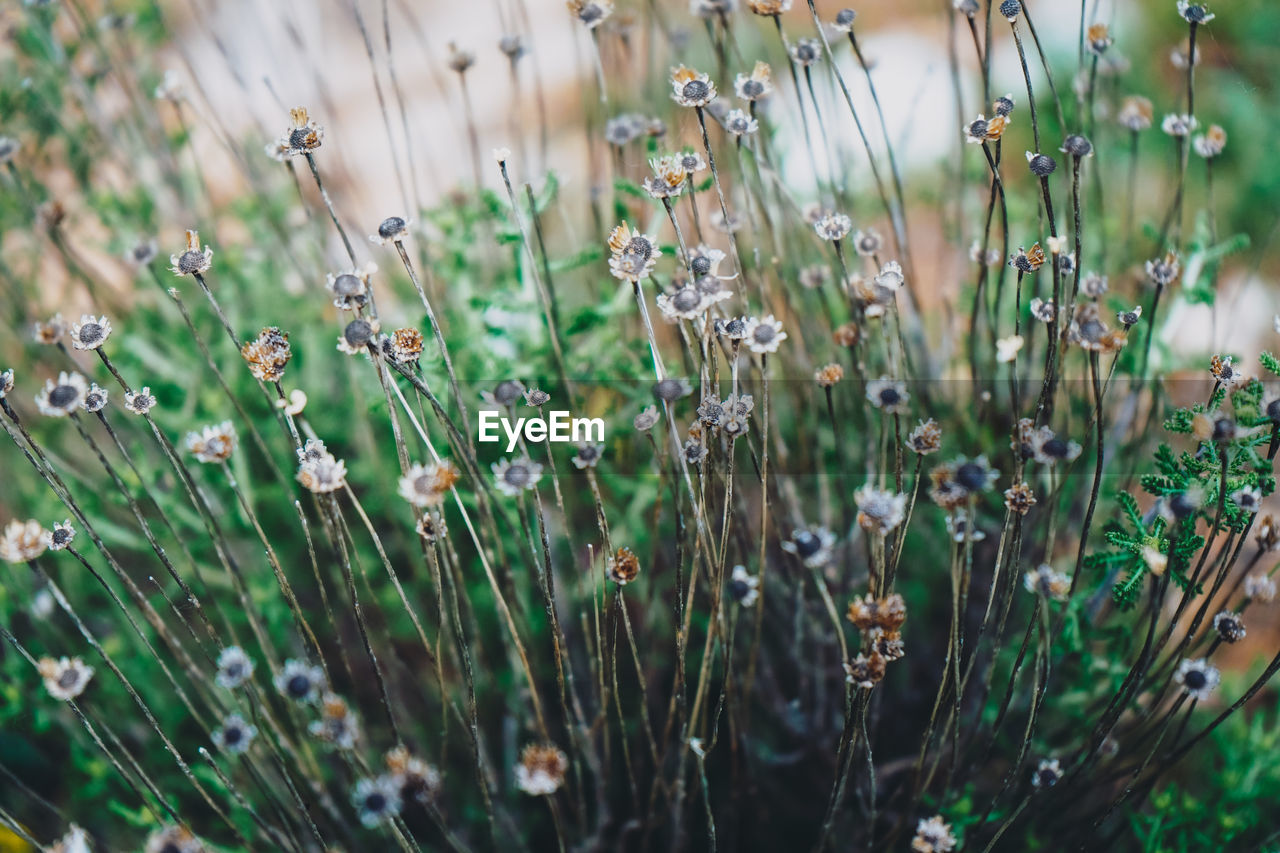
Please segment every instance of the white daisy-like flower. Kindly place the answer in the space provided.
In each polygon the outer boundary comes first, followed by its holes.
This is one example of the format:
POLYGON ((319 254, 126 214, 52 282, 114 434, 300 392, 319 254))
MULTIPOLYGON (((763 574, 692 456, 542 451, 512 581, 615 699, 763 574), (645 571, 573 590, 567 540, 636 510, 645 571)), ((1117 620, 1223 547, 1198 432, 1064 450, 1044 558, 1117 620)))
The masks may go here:
POLYGON ((866 390, 866 398, 875 407, 887 413, 894 414, 899 414, 905 411, 910 398, 909 394, 906 389, 905 383, 883 377, 867 383, 866 390))
POLYGON ((399 784, 392 775, 385 775, 372 779, 361 779, 357 784, 352 795, 352 803, 357 807, 361 823, 365 826, 371 828, 391 822, 399 813, 402 807, 399 784))
POLYGON ((106 316, 95 317, 89 313, 81 316, 79 323, 72 323, 70 334, 73 347, 80 350, 95 350, 104 344, 111 333, 112 329, 111 323, 106 316))
POLYGON ((707 74, 698 72, 685 66, 680 66, 673 69, 671 75, 672 97, 680 106, 702 108, 714 101, 717 96, 716 87, 707 74))
POLYGON ((425 465, 413 464, 399 481, 399 495, 413 505, 420 508, 439 506, 448 492, 459 479, 460 473, 454 465, 446 460, 425 465))
POLYGON ((213 731, 211 737, 215 746, 224 751, 231 754, 242 754, 247 751, 258 734, 258 729, 246 721, 238 714, 232 714, 225 718, 221 727, 213 731))
POLYGON ((852 221, 848 215, 841 213, 831 213, 822 216, 814 222, 814 228, 819 237, 828 241, 838 241, 847 236, 852 228, 852 221))
POLYGON ((1221 681, 1220 671, 1205 659, 1183 659, 1174 675, 1174 681, 1181 686, 1185 693, 1196 700, 1206 700, 1221 681))
POLYGON ((188 433, 184 442, 187 450, 200 462, 208 464, 225 462, 237 448, 238 438, 231 421, 228 420, 216 425, 205 426, 200 430, 188 433))
POLYGON ((656 304, 663 316, 670 320, 687 319, 691 320, 696 318, 708 307, 708 302, 701 291, 695 286, 686 283, 669 293, 659 294, 655 299, 656 304))
POLYGON ((781 543, 782 549, 799 557, 806 567, 812 568, 826 565, 831 559, 836 538, 832 532, 823 526, 814 528, 798 528, 794 530, 791 537, 781 543))
POLYGON ((742 607, 752 607, 759 597, 759 578, 749 573, 744 565, 735 565, 731 574, 729 592, 733 599, 742 607))
POLYGON ((327 494, 342 489, 346 484, 347 469, 344 461, 338 459, 328 452, 323 442, 318 439, 309 439, 301 450, 296 451, 299 459, 299 467, 295 479, 312 493, 327 494))
POLYGON ((273 680, 274 685, 281 694, 298 703, 310 703, 318 699, 325 686, 324 672, 320 667, 311 665, 301 660, 291 659, 286 661, 281 671, 273 680))
POLYGON ((254 662, 240 646, 230 646, 221 650, 217 659, 217 672, 215 680, 219 686, 229 689, 233 689, 239 687, 251 678, 255 667, 254 662))
POLYGON ((92 413, 97 413, 101 411, 106 407, 109 397, 109 393, 107 389, 103 388, 96 383, 92 383, 81 404, 85 411, 92 413))
POLYGON ((787 338, 787 333, 782 330, 782 323, 771 314, 760 318, 751 317, 747 320, 744 339, 751 351, 760 354, 772 353, 777 352, 781 342, 787 338))
POLYGON ((125 408, 134 414, 143 415, 149 412, 156 404, 156 399, 152 394, 149 386, 145 386, 138 390, 125 392, 125 408))
POLYGON ((741 73, 736 76, 734 86, 735 92, 740 99, 749 102, 756 102, 768 96, 773 90, 773 86, 770 66, 765 62, 757 61, 750 74, 741 73))
POLYGON ((543 465, 525 457, 513 459, 504 458, 491 466, 499 490, 505 495, 515 496, 526 490, 534 489, 541 476, 543 465))
POLYGON ((84 376, 77 372, 59 372, 57 380, 48 380, 35 400, 38 409, 42 414, 53 417, 66 417, 80 408, 88 391, 88 384, 84 376))
POLYGON ((21 521, 13 520, 8 523, 0 535, 0 559, 15 564, 28 562, 40 556, 50 545, 50 533, 36 520, 21 521))
POLYGON ((1047 598, 1057 601, 1066 601, 1069 594, 1071 581, 1068 576, 1055 570, 1049 564, 1042 564, 1034 570, 1026 572, 1023 577, 1024 588, 1030 593, 1043 595, 1047 598))
POLYGON ((49 549, 55 551, 62 551, 70 547, 76 535, 72 520, 68 518, 63 521, 54 524, 49 534, 48 545, 49 549))
POLYGON ((71 658, 63 657, 56 660, 45 657, 38 662, 37 669, 43 680, 46 689, 53 698, 64 701, 73 700, 84 692, 94 673, 93 667, 87 665, 78 657, 71 658))

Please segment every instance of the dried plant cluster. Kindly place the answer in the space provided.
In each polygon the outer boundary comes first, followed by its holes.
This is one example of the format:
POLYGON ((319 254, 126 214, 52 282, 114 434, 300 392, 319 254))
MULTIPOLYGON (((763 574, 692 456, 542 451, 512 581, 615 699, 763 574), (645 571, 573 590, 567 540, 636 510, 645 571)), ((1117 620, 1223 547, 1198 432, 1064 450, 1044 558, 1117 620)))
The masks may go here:
POLYGON ((430 139, 409 132, 415 109, 395 64, 404 39, 439 37, 409 4, 315 4, 363 38, 370 103, 378 102, 399 185, 376 187, 382 218, 352 226, 363 164, 385 155, 359 147, 332 102, 291 109, 270 129, 218 114, 210 87, 256 87, 228 64, 220 81, 194 74, 174 24, 201 25, 206 4, 32 0, 8 10, 0 80, 4 310, 0 527, 0 848, 60 850, 919 850, 1265 849, 1276 837, 1265 806, 1277 796, 1273 608, 1280 525, 1266 510, 1280 438, 1280 361, 1176 337, 1171 317, 1196 309, 1237 330, 1252 317, 1217 315, 1256 223, 1225 199, 1254 178, 1232 161, 1270 163, 1265 133, 1235 134, 1224 81, 1263 26, 1181 0, 1079 4, 1078 33, 1036 31, 1045 0, 887 5, 937 41, 925 85, 949 91, 955 115, 917 115, 914 132, 948 140, 935 163, 909 158, 893 126, 903 87, 874 66, 879 30, 855 12, 780 0, 570 1, 558 24, 578 46, 585 96, 550 109, 525 0, 475 6, 493 21, 493 45, 449 46, 432 64, 450 111, 430 139), (605 442, 478 444, 477 411, 541 418, 556 409, 607 420, 605 442), (440 202, 421 201, 450 121, 463 132, 440 202), (510 97, 500 133, 483 126, 479 108, 510 97))

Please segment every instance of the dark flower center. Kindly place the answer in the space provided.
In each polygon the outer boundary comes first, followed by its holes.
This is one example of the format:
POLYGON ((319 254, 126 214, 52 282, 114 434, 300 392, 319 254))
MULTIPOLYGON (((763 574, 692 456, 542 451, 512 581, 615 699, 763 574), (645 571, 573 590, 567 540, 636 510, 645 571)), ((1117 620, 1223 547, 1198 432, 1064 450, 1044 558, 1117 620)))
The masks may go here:
POLYGON ((681 384, 678 380, 670 379, 665 379, 658 382, 654 389, 654 393, 658 398, 668 402, 676 400, 683 395, 683 388, 681 384))
POLYGON ((522 464, 518 464, 510 466, 504 475, 504 481, 513 486, 522 487, 528 484, 530 480, 530 473, 526 466, 522 464))
POLYGON ((55 545, 64 545, 72 540, 72 534, 70 530, 66 528, 59 528, 52 533, 52 540, 55 545))
POLYGON ((633 237, 626 246, 625 250, 625 254, 638 256, 641 260, 646 261, 650 258, 653 248, 651 243, 643 237, 633 237))
POLYGON ((344 332, 344 336, 350 345, 356 347, 365 345, 371 340, 373 333, 372 326, 366 321, 361 319, 357 319, 348 324, 344 332))
POLYGON ((794 542, 798 554, 804 558, 808 558, 819 552, 822 547, 822 541, 818 536, 808 531, 803 531, 794 535, 794 542))
POLYGON ((692 259, 690 266, 691 272, 698 277, 704 276, 710 273, 712 265, 711 258, 704 256, 699 256, 692 259))
POLYGON ((223 739, 225 744, 232 746, 239 744, 243 739, 243 731, 235 726, 224 729, 223 739))
POLYGON ((1014 107, 1013 101, 1007 98, 1002 97, 995 102, 995 111, 998 116, 1006 117, 1013 111, 1014 107))
POLYGON ((309 677, 299 674, 291 677, 286 684, 286 688, 289 695, 295 699, 299 699, 308 695, 311 690, 311 683, 309 677))
POLYGON ((87 323, 81 326, 79 336, 82 344, 91 344, 99 342, 103 336, 103 330, 101 326, 96 323, 87 323))
POLYGON ((743 599, 750 592, 750 585, 741 580, 732 580, 730 584, 730 591, 733 598, 739 601, 743 599))
POLYGON ((971 122, 968 129, 971 137, 978 138, 985 138, 988 132, 989 125, 987 121, 983 120, 976 120, 971 122))
POLYGON ((806 43, 798 45, 796 49, 796 59, 803 64, 811 64, 816 61, 817 55, 813 46, 806 43))
POLYGON ((835 23, 840 26, 849 26, 853 24, 856 16, 855 10, 850 9, 843 9, 836 14, 835 23))
POLYGON ((379 235, 384 238, 390 238, 402 231, 405 227, 406 223, 403 218, 394 216, 383 220, 378 229, 379 235))
POLYGON ((1193 690, 1199 690, 1206 686, 1208 681, 1206 674, 1202 670, 1196 669, 1192 669, 1187 672, 1184 677, 1184 682, 1187 687, 1193 690))
POLYGON ((497 386, 494 392, 494 396, 496 401, 503 405, 510 405, 517 401, 523 392, 519 383, 507 380, 501 383, 497 386))
POLYGON ((64 408, 70 406, 78 399, 79 393, 78 389, 74 386, 69 384, 57 385, 50 393, 48 399, 51 406, 58 408, 64 408))
POLYGON ((682 92, 684 98, 693 101, 698 101, 705 100, 709 94, 709 89, 708 84, 700 80, 691 80, 684 85, 682 92))
POLYGON ((967 462, 960 466, 957 470, 954 478, 956 482, 968 491, 977 491, 985 487, 987 483, 987 473, 984 467, 975 462, 967 462))
POLYGON ((695 289, 689 288, 683 288, 674 295, 672 303, 677 310, 682 311, 689 311, 694 309, 701 303, 701 296, 695 289))
POLYGON ((753 337, 758 342, 763 343, 767 343, 771 341, 775 338, 777 333, 773 326, 765 324, 759 326, 755 329, 753 337))
POLYGON ((742 94, 748 98, 758 98, 763 94, 764 88, 763 84, 756 80, 746 80, 742 86, 742 94))
POLYGON ((1266 411, 1269 419, 1273 421, 1273 423, 1280 423, 1280 398, 1268 404, 1266 411))
POLYGON ((342 296, 356 296, 362 294, 364 290, 364 285, 360 278, 351 274, 342 274, 337 277, 334 282, 334 290, 337 295, 342 296))
POLYGON ((204 257, 203 253, 193 250, 189 250, 180 255, 178 266, 181 271, 186 274, 190 274, 202 270, 204 263, 204 257))
POLYGON ((1202 23, 1207 15, 1206 9, 1202 6, 1198 5, 1191 5, 1186 8, 1184 12, 1184 17, 1188 22, 1197 23, 1202 23))
POLYGON ((64 689, 69 689, 77 683, 78 679, 78 672, 74 669, 68 669, 58 677, 57 684, 64 689))
POLYGON ((312 131, 308 128, 298 128, 291 131, 289 138, 290 147, 297 149, 306 149, 310 147, 310 138, 312 131))
POLYGON ((364 805, 367 812, 378 813, 386 809, 387 805, 387 798, 383 794, 374 792, 365 797, 364 805))
POLYGON ((902 398, 899 392, 894 387, 888 387, 881 390, 879 397, 882 406, 892 406, 898 404, 902 398))
POLYGON ((1048 456, 1052 458, 1059 459, 1065 458, 1067 454, 1068 448, 1067 442, 1059 438, 1055 437, 1044 442, 1042 446, 1043 452, 1048 456))

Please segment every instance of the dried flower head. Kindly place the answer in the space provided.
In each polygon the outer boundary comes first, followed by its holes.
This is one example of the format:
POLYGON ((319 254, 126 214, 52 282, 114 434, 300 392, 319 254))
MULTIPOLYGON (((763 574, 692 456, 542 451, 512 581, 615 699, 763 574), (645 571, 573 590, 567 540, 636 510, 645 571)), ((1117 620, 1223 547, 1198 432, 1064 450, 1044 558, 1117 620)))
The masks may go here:
POLYGON ((538 796, 554 794, 563 784, 568 767, 568 759, 564 752, 552 745, 528 744, 522 751, 519 762, 515 769, 516 785, 527 794, 538 796))
POLYGON ((1193 25, 1205 24, 1214 19, 1215 15, 1209 12, 1207 6, 1201 4, 1188 2, 1190 0, 1178 0, 1177 7, 1178 14, 1189 23, 1193 25))
POLYGON ((306 107, 295 107, 290 110, 291 126, 278 138, 277 145, 285 158, 312 152, 321 146, 324 133, 323 128, 310 118, 306 107))
POLYGON ((865 530, 880 536, 885 536, 900 525, 904 521, 907 495, 877 489, 867 483, 855 492, 855 501, 858 508, 857 519, 859 525, 865 530))
POLYGON ((1247 632, 1242 617, 1234 611, 1224 610, 1214 616, 1213 625, 1215 631, 1223 642, 1229 643, 1235 643, 1245 638, 1247 632))
POLYGON ((756 102, 768 96, 773 91, 773 86, 770 67, 766 62, 756 61, 751 74, 738 74, 735 80, 735 92, 740 99, 749 102, 756 102))
POLYGON ((1277 583, 1265 573, 1252 573, 1245 578, 1243 588, 1244 594, 1249 600, 1266 603, 1273 601, 1277 593, 1277 583))
POLYGON ((829 213, 818 218, 814 223, 814 229, 820 238, 830 241, 839 241, 848 235, 852 227, 852 222, 849 216, 842 213, 829 213))
POLYGON ((680 106, 699 108, 707 107, 717 96, 716 87, 708 75, 682 65, 672 69, 671 75, 672 97, 680 106))
POLYGON ((724 116, 724 129, 733 136, 739 138, 752 135, 757 132, 759 128, 758 120, 752 117, 746 111, 739 109, 733 109, 724 116))
POLYGON ((844 370, 842 366, 836 363, 829 363, 820 368, 815 371, 814 378, 818 385, 824 388, 830 388, 837 384, 844 376, 844 370))
POLYGON ((977 144, 999 141, 1011 120, 1005 116, 996 115, 989 119, 983 114, 979 114, 975 119, 966 123, 963 128, 966 143, 977 144))
POLYGON ((193 230, 186 230, 186 237, 187 248, 181 253, 170 255, 170 269, 176 275, 200 275, 211 269, 213 252, 211 248, 207 245, 201 250, 198 232, 193 230))
POLYGON ((1109 32, 1108 26, 1104 23, 1093 23, 1088 29, 1086 36, 1086 45, 1090 52, 1097 56, 1104 54, 1110 47, 1114 41, 1109 32))
POLYGON ((910 396, 903 382, 884 377, 868 382, 866 386, 866 398, 874 407, 890 414, 900 414, 906 411, 910 396))
POLYGON ((354 749, 360 738, 360 730, 357 718, 343 698, 331 693, 326 693, 320 701, 321 715, 320 719, 313 721, 308 727, 309 733, 324 743, 340 750, 348 751, 354 749))
POLYGON ((920 820, 911 843, 911 849, 917 853, 949 853, 957 846, 957 839, 953 832, 950 824, 946 823, 939 814, 929 818, 920 820))
POLYGON ((109 397, 109 393, 107 389, 103 388, 94 382, 86 393, 81 405, 87 413, 97 413, 101 411, 106 407, 109 397))
POLYGON ((572 465, 581 470, 596 467, 603 455, 604 447, 601 443, 588 443, 576 444, 576 453, 571 459, 572 465))
POLYGON ((380 322, 375 318, 357 317, 349 322, 344 328, 336 347, 339 351, 349 355, 355 355, 369 352, 369 348, 377 339, 380 328, 380 322))
POLYGON ((873 649, 869 656, 859 653, 854 659, 843 664, 847 683, 863 689, 871 689, 883 679, 886 669, 886 659, 877 651, 873 649))
POLYGON ((905 442, 906 446, 918 455, 923 456, 937 452, 940 448, 941 442, 941 429, 935 420, 931 418, 925 421, 920 421, 916 427, 909 434, 905 442))
POLYGON ((44 682, 47 692, 55 699, 66 701, 73 700, 82 694, 94 674, 93 667, 85 665, 79 657, 70 658, 62 657, 56 660, 45 656, 38 661, 37 669, 44 682))
POLYGON ((60 372, 56 381, 49 379, 35 399, 38 410, 43 414, 52 417, 66 417, 81 407, 88 391, 88 384, 84 376, 75 372, 60 372))
POLYGON ((869 594, 861 598, 854 598, 848 607, 847 617, 860 631, 869 632, 876 630, 895 632, 901 629, 907 614, 905 601, 900 594, 895 593, 886 597, 877 599, 869 594))
POLYGON ((1151 127, 1154 119, 1153 103, 1148 99, 1137 94, 1125 97, 1117 114, 1117 120, 1119 124, 1132 132, 1136 133, 1151 127))
POLYGON ((68 328, 61 314, 57 313, 44 322, 37 321, 32 326, 32 337, 35 342, 44 345, 56 345, 67 332, 68 328))
POLYGON ((309 439, 302 449, 297 451, 299 466, 295 479, 311 492, 319 494, 331 493, 345 487, 347 471, 345 462, 333 456, 320 439, 309 439))
POLYGON ((230 420, 215 425, 206 426, 200 430, 188 433, 185 439, 185 447, 198 461, 206 464, 226 462, 237 447, 237 435, 230 420))
POLYGON ((1056 601, 1066 601, 1070 592, 1071 580, 1068 576, 1055 570, 1049 564, 1042 564, 1033 571, 1026 572, 1023 577, 1024 588, 1030 593, 1042 595, 1049 599, 1056 601))
POLYGON ((461 476, 459 471, 448 459, 426 465, 413 464, 399 481, 399 495, 413 505, 420 508, 439 506, 461 476))
POLYGON ((1062 776, 1060 761, 1056 759, 1043 759, 1038 764, 1032 775, 1032 786, 1037 789, 1046 789, 1058 783, 1062 776))
POLYGON ((101 316, 96 318, 90 314, 86 314, 81 317, 79 322, 72 324, 70 332, 73 348, 81 350, 95 350, 102 346, 106 341, 112 330, 111 324, 107 317, 101 316))
POLYGON ((930 494, 931 500, 944 509, 953 509, 961 507, 973 496, 992 487, 999 476, 999 471, 990 467, 985 456, 979 456, 972 460, 962 457, 935 468, 930 472, 930 479, 933 487, 930 494))
POLYGON ((1181 138, 1189 136, 1197 127, 1198 123, 1195 117, 1187 114, 1166 114, 1162 120, 1161 129, 1164 133, 1172 137, 1181 138))
POLYGON ((608 243, 611 253, 609 267, 612 275, 621 280, 636 282, 648 277, 662 253, 653 237, 633 229, 624 221, 610 233, 608 243))
POLYGON ((399 216, 391 216, 384 219, 378 226, 376 234, 370 236, 370 241, 382 245, 394 244, 403 240, 409 236, 409 225, 413 221, 399 216))
POLYGON ((384 335, 379 340, 379 346, 384 358, 393 363, 405 365, 415 363, 420 360, 424 346, 424 340, 422 335, 416 328, 401 328, 394 331, 388 336, 384 335))
POLYGON ((748 8, 755 14, 766 17, 776 17, 790 10, 792 4, 792 0, 746 0, 748 8))
POLYGON ((593 30, 602 24, 614 13, 614 3, 610 0, 567 0, 567 8, 573 16, 589 30, 593 30))
POLYGON ((334 274, 329 272, 326 277, 326 288, 333 297, 333 305, 341 310, 358 311, 368 303, 370 290, 370 278, 377 268, 375 264, 369 264, 364 267, 334 274))
POLYGON ((1004 492, 1004 502, 1007 509, 1019 515, 1025 516, 1037 502, 1033 491, 1027 483, 1019 483, 1012 486, 1004 492))
POLYGON ((1026 156, 1028 167, 1032 174, 1042 179, 1046 178, 1056 170, 1057 164, 1055 160, 1050 156, 1046 154, 1027 151, 1026 156))
POLYGON ((248 365, 251 373, 255 378, 268 382, 278 382, 283 377, 284 371, 291 357, 291 349, 288 339, 288 333, 282 331, 277 327, 264 327, 256 338, 245 343, 241 349, 241 355, 248 365))
POLYGON ((156 399, 147 385, 135 391, 128 391, 125 395, 125 408, 134 414, 145 415, 156 405, 156 399))
POLYGON ((606 560, 605 569, 607 578, 621 587, 635 580, 640 569, 639 559, 629 547, 620 547, 606 560))
POLYGON ((650 404, 633 418, 633 427, 637 430, 642 432, 650 430, 655 426, 659 419, 659 414, 657 408, 650 404))
POLYGON ((1113 330, 1102 320, 1100 311, 1096 302, 1082 302, 1077 304, 1068 331, 1068 341, 1079 346, 1086 351, 1102 353, 1114 353, 1126 344, 1126 332, 1122 330, 1113 330))
POLYGON ((144 853, 208 853, 208 849, 205 844, 188 830, 179 826, 167 826, 152 832, 148 837, 144 853))
POLYGON ((0 537, 0 559, 10 563, 26 563, 39 557, 50 546, 50 533, 36 520, 21 521, 13 520, 6 525, 0 537))
POLYGON ((62 522, 58 522, 53 525, 48 538, 48 546, 50 550, 57 551, 65 550, 70 547, 75 538, 76 532, 71 519, 66 519, 62 522))
POLYGON ((789 46, 788 52, 793 62, 800 67, 808 68, 816 64, 821 58, 821 45, 816 39, 808 38, 801 38, 789 46))
POLYGON ((1210 126, 1205 134, 1197 135, 1193 138, 1192 147, 1198 155, 1207 160, 1213 159, 1221 155, 1227 142, 1227 134, 1221 126, 1215 124, 1210 126))
POLYGON ((1030 250, 1020 247, 1010 258, 1009 265, 1021 273, 1028 273, 1038 271, 1046 260, 1045 252, 1037 241, 1030 250))
POLYGON ((1145 265, 1147 277, 1158 286, 1168 286, 1177 280, 1180 274, 1180 265, 1179 258, 1176 252, 1170 251, 1163 258, 1148 260, 1145 265))

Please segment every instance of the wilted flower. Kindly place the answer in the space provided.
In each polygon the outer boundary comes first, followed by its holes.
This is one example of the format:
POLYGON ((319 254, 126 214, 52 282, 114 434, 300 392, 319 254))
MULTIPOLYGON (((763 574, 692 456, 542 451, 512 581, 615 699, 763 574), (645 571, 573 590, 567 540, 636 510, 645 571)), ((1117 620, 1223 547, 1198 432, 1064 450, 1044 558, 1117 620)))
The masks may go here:
POLYGON ((1039 243, 1035 243, 1030 250, 1020 247, 1010 258, 1009 265, 1022 273, 1029 273, 1039 270, 1046 260, 1045 254, 1039 243))
POLYGON ((884 536, 899 526, 904 520, 907 495, 877 489, 867 483, 855 492, 855 501, 858 507, 857 520, 860 526, 869 532, 884 536))
POLYGON ((408 228, 412 221, 400 216, 390 216, 381 221, 377 229, 377 233, 370 236, 370 241, 382 245, 394 244, 407 238, 409 234, 408 228))
POLYGON ((1194 136, 1192 143, 1192 147, 1198 155, 1207 160, 1213 159, 1221 155, 1227 142, 1227 136, 1225 130, 1220 125, 1211 125, 1205 134, 1194 136))
POLYGON ((1183 114, 1168 114, 1162 119, 1161 129, 1165 134, 1177 138, 1183 138, 1188 136, 1197 128, 1198 124, 1194 116, 1183 114))
POLYGON ((185 448, 200 462, 208 464, 226 462, 237 447, 237 436, 230 420, 219 424, 207 426, 200 430, 188 433, 185 439, 185 448))
POLYGON ((915 853, 948 853, 956 848, 957 840, 952 831, 951 825, 945 822, 939 814, 926 819, 921 819, 918 823, 916 833, 912 840, 911 847, 915 853))
POLYGON ((251 373, 257 379, 268 382, 278 382, 283 376, 284 371, 292 355, 287 332, 283 332, 277 327, 264 327, 256 338, 245 343, 241 349, 242 357, 248 365, 251 373))
POLYGON ((1040 761, 1032 776, 1032 786, 1038 789, 1046 789, 1056 784, 1061 779, 1062 773, 1059 759, 1046 759, 1040 761))
POLYGON ((707 74, 701 73, 682 65, 671 71, 672 97, 680 106, 702 108, 711 103, 717 96, 715 85, 707 74))
POLYGON ((998 363, 1009 363, 1015 360, 1018 354, 1024 345, 1024 338, 1020 335, 1014 335, 1003 338, 997 339, 996 343, 997 351, 996 359, 998 363))
POLYGON ((1067 575, 1056 571, 1048 564, 1042 564, 1033 571, 1026 572, 1023 577, 1024 588, 1029 592, 1042 595, 1049 599, 1056 601, 1066 601, 1070 592, 1071 580, 1067 575))
POLYGON ((886 659, 877 652, 873 650, 870 656, 859 653, 852 661, 847 661, 843 665, 848 683, 863 689, 871 689, 883 679, 886 669, 886 659))
POLYGON ((135 391, 128 391, 125 395, 125 408, 134 414, 145 415, 156 405, 156 399, 152 394, 149 386, 145 386, 135 391))
POLYGON ((413 364, 420 359, 423 351, 424 341, 422 334, 417 329, 407 327, 394 330, 390 336, 384 335, 379 340, 379 346, 384 358, 395 364, 413 364))
POLYGON ((1274 580, 1265 573, 1254 573, 1246 576, 1243 587, 1245 596, 1252 601, 1257 601, 1265 603, 1270 602, 1275 599, 1277 592, 1277 586, 1274 580))
POLYGON ((1215 15, 1209 12, 1206 6, 1202 4, 1192 3, 1187 0, 1178 0, 1177 7, 1178 14, 1185 20, 1193 25, 1204 24, 1209 22, 1215 18, 1215 15))
POLYGON ((624 221, 611 232, 608 242, 611 253, 609 263, 610 271, 615 278, 635 282, 647 278, 656 264, 657 259, 662 254, 653 237, 643 234, 632 228, 624 221))
POLYGON ((549 795, 555 793, 564 783, 568 765, 567 756, 559 749, 552 745, 529 744, 522 751, 519 762, 515 769, 516 783, 521 790, 530 795, 549 795))
POLYGON ((941 430, 935 420, 931 418, 925 421, 921 421, 911 432, 905 442, 906 446, 919 455, 924 456, 939 451, 941 442, 941 430))
POLYGON ((981 144, 1000 140, 1010 121, 1007 117, 998 115, 988 119, 983 114, 979 114, 975 119, 966 123, 963 127, 966 143, 981 144))
POLYGON ((1048 465, 1054 465, 1060 462, 1070 462, 1078 458, 1082 450, 1081 446, 1077 442, 1065 440, 1056 436, 1053 430, 1045 426, 1034 431, 1031 436, 1031 443, 1033 455, 1037 462, 1048 465))
POLYGON ((1180 273, 1180 267, 1178 255, 1170 250, 1162 259, 1154 259, 1147 261, 1145 267, 1148 278, 1158 286, 1167 286, 1176 281, 1180 273))
POLYGON ((291 125, 278 139, 277 145, 284 157, 290 157, 311 152, 319 148, 322 142, 324 132, 322 127, 309 117, 306 107, 295 107, 290 110, 291 125))
POLYGON ((581 443, 576 446, 577 453, 571 458, 572 464, 579 469, 595 468, 603 454, 603 445, 598 443, 581 443))
POLYGON ((1086 39, 1086 45, 1090 52, 1099 56, 1106 52, 1114 41, 1109 32, 1108 26, 1104 23, 1099 22, 1091 25, 1087 30, 1086 39))
POLYGON ((412 756, 404 746, 397 746, 386 753, 384 761, 390 776, 397 788, 400 799, 405 802, 431 802, 438 795, 442 780, 439 772, 424 761, 412 756))
POLYGON ((849 216, 842 213, 831 213, 822 216, 814 222, 814 229, 820 238, 830 241, 838 241, 847 236, 852 227, 852 222, 849 216))
POLYGON ((46 321, 42 322, 38 321, 32 325, 32 337, 35 342, 45 345, 55 345, 67 332, 68 328, 61 313, 56 313, 46 321))
POLYGON ((309 439, 302 449, 298 450, 299 466, 295 479, 312 493, 327 494, 343 488, 346 484, 347 469, 344 461, 338 459, 328 452, 324 443, 318 439, 309 439))
POLYGON ((370 278, 377 268, 375 264, 369 264, 362 268, 341 272, 337 274, 329 273, 326 277, 326 288, 333 297, 333 305, 341 310, 358 311, 369 302, 370 278))
POLYGON ((399 481, 399 495, 413 505, 421 508, 439 506, 448 492, 460 478, 460 471, 448 459, 426 465, 413 464, 399 481))
POLYGON ((1033 491, 1027 483, 1017 483, 1004 492, 1004 502, 1007 509, 1019 515, 1025 516, 1037 502, 1033 491))
POLYGON ((198 232, 191 230, 186 230, 186 237, 187 248, 181 253, 170 255, 170 269, 176 275, 199 275, 211 269, 213 252, 211 248, 207 245, 201 250, 198 232))
POLYGON ((830 388, 839 382, 844 376, 844 370, 842 366, 836 363, 830 363, 816 370, 814 376, 815 380, 821 387, 830 388))
POLYGON ((990 467, 985 456, 980 456, 972 460, 962 457, 935 468, 929 473, 933 487, 930 497, 936 504, 945 509, 953 509, 964 505, 971 496, 992 487, 999 475, 998 471, 990 467))
POLYGON ((1142 96, 1133 95, 1125 98, 1117 115, 1117 121, 1125 128, 1135 133, 1152 127, 1154 115, 1152 101, 1142 96))
POLYGON ((874 407, 890 414, 900 414, 906 410, 910 397, 906 389, 905 383, 883 377, 881 379, 868 382, 866 386, 866 398, 874 407))
POLYGON ((55 523, 49 533, 48 544, 49 550, 60 551, 68 549, 75 537, 76 532, 71 519, 67 519, 62 522, 55 523))
POLYGON ((38 661, 37 669, 44 682, 45 688, 53 698, 64 701, 69 701, 78 697, 86 688, 94 673, 93 667, 85 665, 79 657, 54 659, 45 656, 38 661))
POLYGON ((1235 643, 1245 638, 1247 632, 1242 618, 1238 613, 1228 610, 1224 610, 1215 615, 1213 622, 1213 626, 1220 639, 1227 643, 1235 643))
POLYGON ((1115 352, 1126 344, 1126 331, 1110 329, 1102 319, 1096 302, 1083 302, 1077 304, 1067 335, 1068 341, 1079 346, 1083 349, 1091 352, 1108 353, 1115 352))
POLYGON ((640 568, 639 559, 630 548, 620 547, 606 561, 605 569, 607 578, 622 587, 636 579, 640 568))
POLYGON ((748 136, 757 132, 760 124, 745 111, 740 109, 733 109, 724 117, 724 127, 727 132, 736 137, 748 136))
POLYGON ((375 318, 358 317, 348 322, 339 338, 336 347, 339 351, 349 355, 368 353, 370 344, 376 340, 380 329, 380 322, 375 318))
POLYGON ((51 536, 37 520, 20 521, 13 520, 6 525, 0 537, 0 558, 10 563, 24 563, 36 559, 49 547, 51 536))
POLYGON ((1215 354, 1211 359, 1210 372, 1218 383, 1229 388, 1234 386, 1244 381, 1246 376, 1234 365, 1232 356, 1222 357, 1215 354))
POLYGON ((750 74, 738 74, 735 80, 735 92, 740 99, 750 102, 756 102, 766 97, 772 92, 773 88, 770 66, 765 62, 757 61, 750 74))
POLYGON ((308 726, 309 733, 323 742, 341 750, 350 750, 355 747, 360 737, 360 731, 357 719, 344 700, 331 692, 321 698, 321 717, 308 726))

